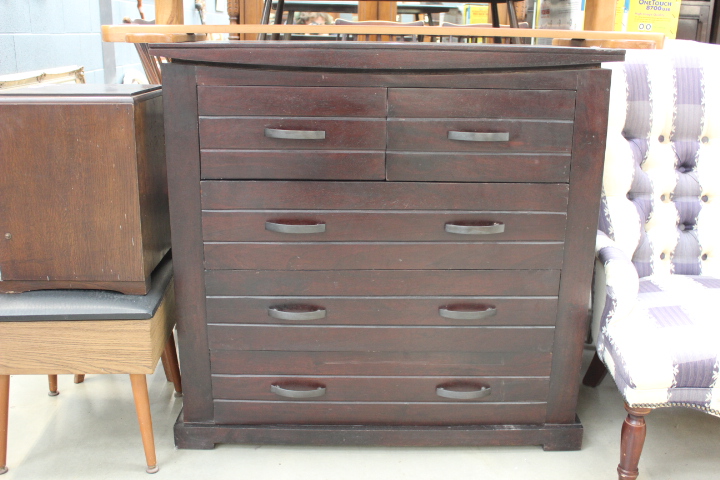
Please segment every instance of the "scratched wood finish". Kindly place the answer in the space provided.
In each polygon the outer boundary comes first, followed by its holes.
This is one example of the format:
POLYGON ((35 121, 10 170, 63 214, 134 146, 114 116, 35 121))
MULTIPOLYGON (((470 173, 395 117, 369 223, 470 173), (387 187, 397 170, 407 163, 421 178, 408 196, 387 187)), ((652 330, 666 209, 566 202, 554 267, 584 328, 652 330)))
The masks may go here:
POLYGON ((317 209, 340 210, 348 209, 391 210, 490 210, 566 212, 568 186, 560 184, 498 184, 387 182, 316 182, 202 181, 201 185, 202 195, 202 209, 207 210, 240 209, 286 209, 290 206, 296 209, 317 209))
POLYGON ((553 326, 555 321, 557 306, 557 297, 414 297, 268 297, 223 297, 206 298, 207 318, 209 323, 266 324, 365 325, 432 325, 439 326, 500 325, 553 326), (307 321, 281 320, 268 315, 269 308, 286 308, 325 309, 326 317, 318 320, 307 321), (440 316, 438 311, 442 306, 452 309, 483 310, 494 308, 496 313, 489 317, 478 319, 453 319, 440 316))
POLYGON ((270 391, 273 384, 288 389, 311 390, 323 386, 326 390, 325 395, 301 401, 320 402, 354 401, 359 402, 375 401, 398 402, 451 402, 446 398, 437 395, 436 388, 441 387, 464 392, 484 389, 489 389, 491 394, 476 400, 457 400, 458 403, 531 402, 545 402, 550 380, 546 377, 422 377, 368 376, 339 377, 335 376, 313 376, 307 377, 287 376, 213 375, 213 396, 217 399, 269 401, 288 400, 270 391))
POLYGON ((306 180, 384 180, 386 176, 385 165, 385 151, 344 151, 298 150, 293 151, 283 150, 218 150, 206 149, 201 152, 201 178, 206 179, 254 179, 285 180, 289 179, 306 180))
POLYGON ((480 425, 503 423, 536 424, 542 422, 545 415, 546 403, 538 403, 388 403, 379 402, 369 403, 320 402, 316 403, 302 402, 263 402, 215 400, 216 421, 223 424, 264 425, 270 424, 337 425, 480 425))
POLYGON ((266 210, 262 211, 203 211, 203 237, 205 241, 268 242, 315 241, 423 241, 463 242, 470 241, 563 241, 565 234, 565 214, 555 213, 482 212, 436 212, 428 211, 398 212, 376 211, 369 212, 341 211, 266 210), (265 226, 267 221, 283 223, 325 223, 326 232, 305 234, 289 234, 267 230, 265 226), (445 224, 482 224, 503 223, 505 231, 499 233, 472 235, 450 233, 445 230, 445 224))
POLYGON ((76 91, 66 88, 65 94, 75 92, 75 97, 62 97, 63 87, 56 87, 59 95, 3 96, 0 100, 0 156, 3 160, 3 173, 0 177, 0 202, 4 213, 0 218, 0 267, 2 271, 1 292, 61 288, 102 288, 135 294, 146 294, 150 285, 150 274, 170 247, 170 239, 162 115, 162 99, 158 90, 145 93, 115 96, 96 103, 93 95, 79 96, 76 91))
POLYGON ((554 332, 553 328, 549 327, 395 327, 377 326, 373 328, 350 326, 276 325, 221 325, 209 324, 208 329, 210 349, 224 349, 286 351, 358 351, 387 352, 397 351, 399 343, 408 351, 419 352, 470 352, 478 350, 489 352, 508 351, 526 351, 547 352, 551 351, 554 332))
POLYGON ((572 122, 549 122, 501 119, 485 120, 463 119, 417 119, 389 118, 387 124, 388 150, 431 152, 435 151, 448 152, 548 153, 553 152, 565 153, 571 151, 573 128, 572 122), (450 131, 461 132, 498 133, 509 133, 509 141, 467 141, 449 140, 448 135, 450 131))
POLYGON ((479 89, 389 88, 388 93, 388 116, 393 117, 418 118, 491 118, 568 120, 573 118, 575 107, 575 92, 555 90, 513 90, 479 89))
POLYGON ((563 246, 561 242, 547 243, 512 242, 504 243, 489 242, 481 243, 409 243, 403 242, 381 243, 292 243, 205 243, 205 265, 206 269, 293 270, 357 270, 361 269, 384 270, 415 270, 450 269, 454 270, 535 269, 558 269, 562 267, 563 246))
POLYGON ((361 117, 384 117, 387 112, 387 90, 383 88, 362 88, 355 87, 318 89, 310 87, 207 86, 199 86, 198 91, 198 105, 199 115, 279 116, 290 116, 311 117, 316 116, 361 117))
POLYGON ((295 117, 200 117, 200 148, 227 149, 239 148, 248 149, 297 149, 376 150, 385 148, 385 119, 295 117), (324 132, 325 139, 298 140, 270 138, 265 135, 265 129, 294 130, 324 132))
POLYGON ((416 270, 292 271, 231 270, 205 271, 206 295, 343 295, 354 296, 417 295, 421 296, 452 295, 472 296, 480 292, 486 295, 557 295, 560 276, 559 270, 416 270))
POLYGON ((386 177, 388 181, 424 181, 457 182, 518 182, 523 181, 532 182, 563 183, 568 182, 570 170, 570 155, 534 154, 517 155, 507 154, 487 154, 444 152, 440 153, 413 152, 387 152, 386 177))
POLYGON ((236 374, 243 373, 259 375, 307 375, 309 371, 316 375, 410 375, 479 376, 550 376, 551 352, 525 351, 479 352, 324 352, 211 350, 213 374, 236 374))

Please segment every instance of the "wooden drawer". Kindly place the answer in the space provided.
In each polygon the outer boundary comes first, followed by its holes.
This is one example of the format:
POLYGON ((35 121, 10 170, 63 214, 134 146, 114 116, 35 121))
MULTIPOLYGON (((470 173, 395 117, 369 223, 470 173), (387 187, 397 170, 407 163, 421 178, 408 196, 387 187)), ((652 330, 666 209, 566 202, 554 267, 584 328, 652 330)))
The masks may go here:
POLYGON ((386 88, 340 87, 327 87, 323 88, 309 87, 237 86, 198 86, 198 113, 203 116, 218 115, 265 116, 385 117, 387 110, 386 88))
POLYGON ((562 268, 564 244, 560 242, 538 243, 523 242, 447 243, 410 243, 402 242, 380 243, 331 243, 325 242, 303 243, 263 243, 211 242, 204 245, 205 269, 295 270, 400 270, 455 269, 475 270, 486 269, 558 269, 562 268))
POLYGON ((316 375, 357 375, 398 376, 417 375, 454 376, 550 376, 552 354, 548 352, 539 352, 535 350, 491 352, 476 351, 462 352, 314 352, 210 350, 212 374, 225 374, 250 373, 256 375, 306 375, 308 371, 316 375))
POLYGON ((478 152, 521 153, 570 152, 572 145, 573 125, 572 121, 542 120, 514 120, 504 119, 486 120, 464 119, 441 119, 435 118, 421 119, 389 118, 387 124, 387 134, 388 150, 431 152, 478 152), (489 139, 468 141, 449 139, 451 134, 494 134, 500 137, 506 135, 507 140, 489 139))
POLYGON ((409 295, 426 296, 473 296, 481 292, 485 295, 515 295, 519 296, 536 295, 558 296, 560 274, 559 270, 414 270, 284 271, 237 270, 210 270, 205 272, 206 295, 210 295, 335 296, 405 296, 409 295))
POLYGON ((273 149, 302 150, 313 149, 384 150, 386 145, 385 119, 320 118, 312 117, 200 117, 199 122, 200 148, 205 149, 273 149), (273 138, 269 135, 290 135, 299 132, 313 132, 314 136, 323 138, 300 139, 286 138, 273 138), (267 129, 276 131, 271 133, 267 129))
POLYGON ((298 241, 412 241, 420 242, 435 241, 455 242, 468 241, 562 241, 565 236, 566 215, 561 213, 465 212, 450 212, 328 211, 267 210, 263 211, 203 211, 203 237, 204 241, 271 242, 298 241), (303 233, 279 232, 272 230, 273 225, 267 226, 266 222, 282 225, 324 225, 324 231, 317 233, 303 233), (446 231, 446 224, 457 225, 487 225, 487 229, 477 229, 474 234, 453 233, 446 231), (502 224, 502 232, 497 231, 493 224, 502 224))
POLYGON ((214 419, 216 423, 252 425, 275 424, 328 425, 413 425, 417 426, 444 425, 542 424, 545 419, 546 403, 463 403, 459 402, 437 403, 375 402, 371 403, 341 402, 271 402, 220 400, 214 400, 214 419))
MULTIPOLYGON (((555 324, 557 311, 557 297, 369 297, 359 298, 337 297, 230 297, 225 296, 206 298, 207 323, 266 324, 364 325, 434 325, 438 326, 457 325, 521 325, 532 326, 543 325, 550 326, 555 324), (451 313, 458 310, 482 312, 472 318, 459 318, 451 313), (278 312, 296 312, 295 319, 288 318, 278 319, 278 312), (450 313, 443 312, 442 317, 439 308, 446 308, 450 313)), ((471 313, 465 317, 473 317, 471 313)))
MULTIPOLYGON (((207 330, 210 349, 274 351, 339 352, 391 352, 395 351, 414 352, 469 352, 478 351, 489 352, 522 351, 551 352, 554 333, 554 327, 386 327, 290 325, 255 325, 209 324, 207 330)), ((415 374, 423 374, 421 367, 415 374)))
POLYGON ((409 152, 387 152, 386 157, 386 177, 388 181, 437 181, 460 182, 507 182, 560 183, 569 181, 571 155, 566 154, 478 154, 445 152, 441 153, 409 152))
POLYGON ((568 199, 568 184, 457 183, 373 182, 346 182, 216 181, 201 181, 202 206, 203 210, 250 209, 306 209, 333 210, 358 209, 381 210, 484 210, 566 212, 568 199))
POLYGON ((364 376, 342 377, 300 376, 212 375, 213 399, 272 401, 344 402, 350 401, 361 402, 513 402, 546 402, 549 388, 549 377, 392 377, 364 376), (459 393, 458 398, 447 398, 459 393))
POLYGON ((201 179, 287 179, 310 180, 385 180, 385 153, 381 151, 333 151, 303 150, 299 151, 275 150, 206 150, 201 151, 201 179))
POLYGON ((575 91, 557 90, 510 90, 488 89, 389 88, 388 93, 388 117, 423 118, 488 118, 573 120, 575 105, 575 91))

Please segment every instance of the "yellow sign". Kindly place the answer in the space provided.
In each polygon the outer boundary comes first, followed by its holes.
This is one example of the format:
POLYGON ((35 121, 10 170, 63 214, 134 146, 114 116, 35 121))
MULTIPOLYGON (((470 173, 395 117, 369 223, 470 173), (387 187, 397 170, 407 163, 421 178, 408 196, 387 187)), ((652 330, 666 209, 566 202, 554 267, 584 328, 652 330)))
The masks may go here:
POLYGON ((669 38, 676 38, 681 0, 617 0, 616 7, 616 16, 615 31, 663 33, 669 38))
POLYGON ((463 16, 465 25, 466 24, 491 23, 491 17, 489 4, 465 4, 463 7, 463 16))

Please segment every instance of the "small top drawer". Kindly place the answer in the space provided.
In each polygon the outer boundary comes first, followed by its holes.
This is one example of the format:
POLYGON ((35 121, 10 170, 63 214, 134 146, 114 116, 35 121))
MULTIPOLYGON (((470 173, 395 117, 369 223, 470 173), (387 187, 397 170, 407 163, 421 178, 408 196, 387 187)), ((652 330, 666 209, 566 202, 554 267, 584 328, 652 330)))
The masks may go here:
POLYGON ((408 88, 391 88, 388 92, 388 101, 389 117, 420 118, 478 118, 534 119, 573 120, 575 107, 575 92, 562 90, 509 90, 487 89, 430 89, 408 88))
POLYGON ((198 86, 198 113, 205 116, 222 115, 257 116, 328 116, 351 117, 385 117, 387 110, 386 88, 340 87, 267 87, 245 86, 198 86))

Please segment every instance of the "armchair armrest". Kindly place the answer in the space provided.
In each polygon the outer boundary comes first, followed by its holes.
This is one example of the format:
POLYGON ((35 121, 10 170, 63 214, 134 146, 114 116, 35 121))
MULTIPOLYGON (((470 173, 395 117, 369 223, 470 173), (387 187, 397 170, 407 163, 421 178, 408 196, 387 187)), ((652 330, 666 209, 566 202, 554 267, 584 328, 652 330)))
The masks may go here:
POLYGON ((639 278, 636 268, 626 253, 616 245, 614 241, 603 232, 598 230, 596 240, 596 268, 594 284, 593 317, 593 338, 597 341, 600 329, 614 318, 622 318, 630 314, 637 302, 639 287, 639 278))

